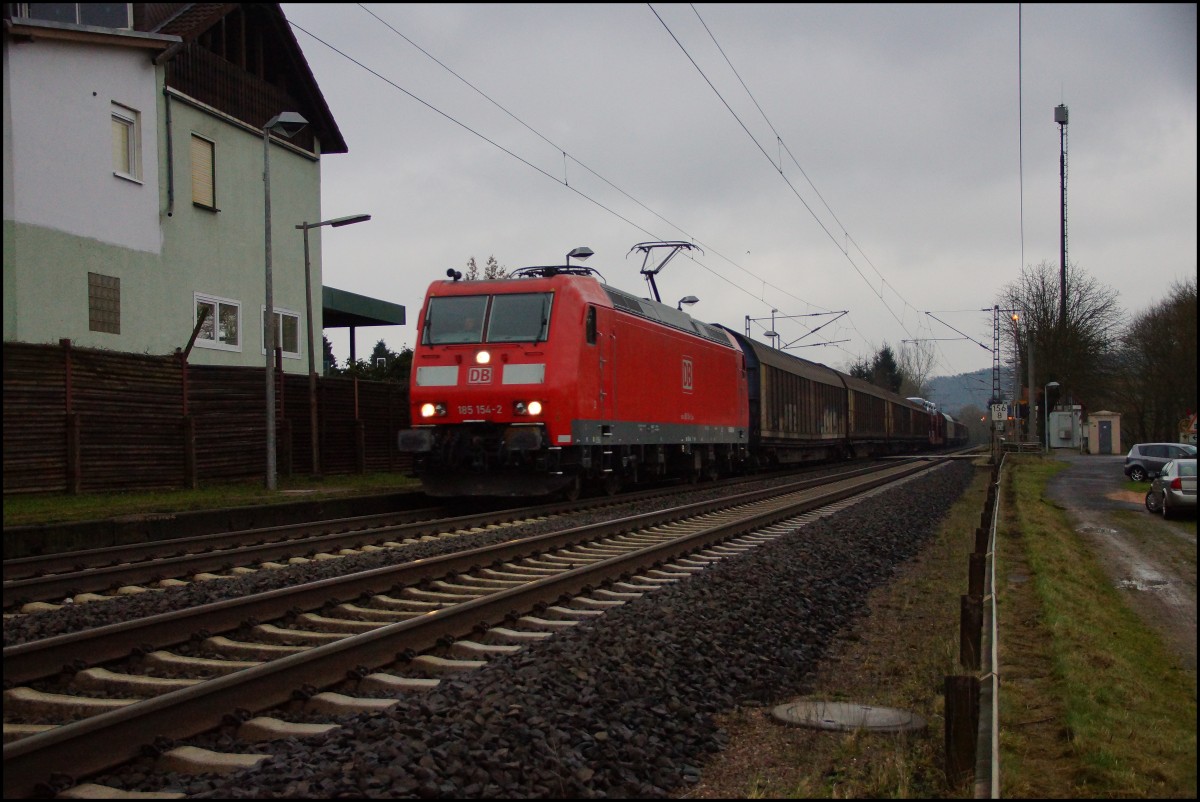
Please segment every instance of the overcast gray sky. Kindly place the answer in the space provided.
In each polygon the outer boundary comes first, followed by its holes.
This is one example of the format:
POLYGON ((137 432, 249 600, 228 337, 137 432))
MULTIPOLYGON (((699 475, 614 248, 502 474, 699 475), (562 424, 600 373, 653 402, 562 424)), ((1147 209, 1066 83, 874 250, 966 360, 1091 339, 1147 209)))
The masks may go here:
MULTIPOLYGON (((1197 275, 1197 33, 1195 5, 432 5, 283 4, 284 10, 350 150, 323 159, 323 217, 370 213, 371 222, 323 232, 324 283, 406 306, 410 326, 359 329, 356 353, 363 359, 381 337, 393 351, 414 344, 416 316, 428 284, 474 256, 481 266, 491 254, 506 268, 562 263, 566 252, 584 244, 596 252, 587 263, 618 288, 649 296, 634 244, 655 239, 694 241, 704 252, 675 258, 656 279, 664 303, 695 294, 694 316, 763 337, 773 313, 783 343, 838 343, 789 351, 838 368, 908 339, 937 338, 937 376, 991 367, 992 306, 1023 265, 1059 261, 1059 103, 1068 106, 1068 260, 1117 292, 1122 309, 1135 314, 1165 296, 1172 282, 1197 275), (834 316, 789 317, 846 310, 849 314, 804 338, 834 316), (959 337, 927 311, 971 337, 959 337)), ((339 362, 350 355, 346 330, 328 331, 339 362)))

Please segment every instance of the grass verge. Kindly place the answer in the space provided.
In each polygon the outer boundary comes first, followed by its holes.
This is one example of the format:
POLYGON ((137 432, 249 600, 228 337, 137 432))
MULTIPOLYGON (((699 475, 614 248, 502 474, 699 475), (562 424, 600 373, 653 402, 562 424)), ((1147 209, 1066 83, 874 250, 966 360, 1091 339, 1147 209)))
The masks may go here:
POLYGON ((968 561, 986 494, 989 469, 983 466, 918 557, 901 567, 893 581, 868 597, 866 613, 840 634, 809 683, 791 695, 898 708, 920 714, 928 724, 923 731, 898 734, 820 731, 780 725, 771 719, 769 708, 743 708, 721 717, 719 722, 729 735, 728 747, 704 766, 700 784, 679 791, 680 798, 970 798, 974 786, 948 786, 944 771, 944 678, 958 673, 958 632, 960 596, 967 591, 968 561))
POLYGON ((4 497, 3 522, 4 527, 27 525, 100 520, 136 514, 159 512, 180 512, 216 508, 273 504, 370 494, 419 490, 419 482, 402 474, 392 473, 371 473, 360 475, 335 475, 319 480, 308 477, 279 477, 277 491, 268 491, 261 480, 248 480, 190 490, 178 489, 100 493, 8 495, 4 497))
POLYGON ((1000 545, 1004 577, 998 576, 1001 629, 1001 750, 1002 794, 1007 797, 1196 797, 1196 703, 1193 677, 1155 634, 1146 628, 1120 595, 1089 548, 1073 530, 1063 511, 1042 499, 1047 482, 1065 465, 1034 458, 1015 458, 1006 472, 1004 515, 1000 545))

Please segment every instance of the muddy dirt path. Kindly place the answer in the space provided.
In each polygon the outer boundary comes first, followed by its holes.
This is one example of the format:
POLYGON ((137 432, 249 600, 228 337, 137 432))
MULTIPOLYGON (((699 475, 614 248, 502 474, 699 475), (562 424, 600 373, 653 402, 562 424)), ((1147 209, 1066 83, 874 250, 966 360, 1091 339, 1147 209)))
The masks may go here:
POLYGON ((1144 508, 1144 489, 1150 488, 1147 482, 1138 493, 1125 490, 1124 455, 1102 456, 1059 452, 1054 457, 1069 464, 1069 468, 1056 476, 1047 487, 1047 497, 1066 511, 1076 530, 1092 545, 1116 586, 1128 594, 1131 606, 1179 654, 1183 667, 1194 672, 1197 666, 1196 609, 1196 518, 1168 521, 1144 508))

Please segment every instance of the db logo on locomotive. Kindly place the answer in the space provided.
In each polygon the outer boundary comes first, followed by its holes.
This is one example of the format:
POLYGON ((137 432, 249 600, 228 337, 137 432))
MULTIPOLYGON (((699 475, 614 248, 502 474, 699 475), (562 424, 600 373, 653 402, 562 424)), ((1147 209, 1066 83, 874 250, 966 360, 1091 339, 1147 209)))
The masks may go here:
POLYGON ((682 388, 684 392, 692 393, 694 378, 694 371, 692 359, 684 357, 682 361, 682 388))
POLYGON ((492 367, 470 367, 467 373, 467 384, 490 384, 492 381, 492 367))

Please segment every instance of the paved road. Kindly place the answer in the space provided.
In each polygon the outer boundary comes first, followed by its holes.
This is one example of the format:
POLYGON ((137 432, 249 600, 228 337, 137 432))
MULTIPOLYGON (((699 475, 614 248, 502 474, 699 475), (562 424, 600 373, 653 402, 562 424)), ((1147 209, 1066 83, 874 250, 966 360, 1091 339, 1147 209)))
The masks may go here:
POLYGON ((1077 532, 1092 544, 1117 588, 1128 591, 1131 607, 1164 636, 1168 644, 1177 651, 1184 666, 1193 672, 1197 666, 1196 611, 1196 529, 1193 522, 1167 521, 1146 511, 1143 500, 1146 482, 1138 493, 1125 490, 1124 455, 1101 456, 1062 451, 1054 456, 1070 465, 1049 483, 1046 496, 1066 510, 1077 532))

